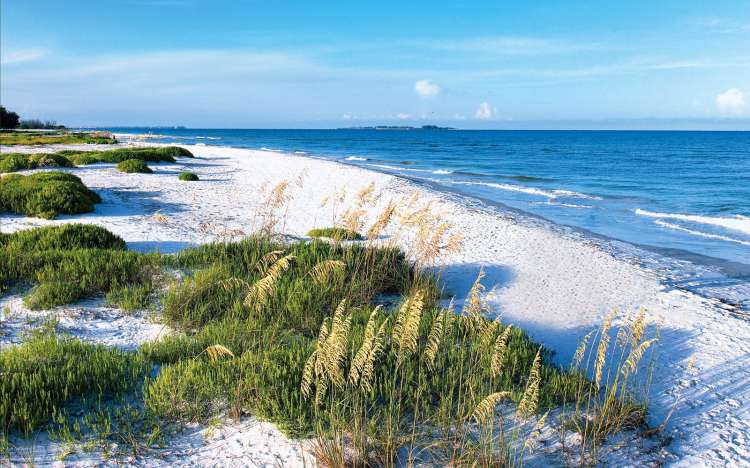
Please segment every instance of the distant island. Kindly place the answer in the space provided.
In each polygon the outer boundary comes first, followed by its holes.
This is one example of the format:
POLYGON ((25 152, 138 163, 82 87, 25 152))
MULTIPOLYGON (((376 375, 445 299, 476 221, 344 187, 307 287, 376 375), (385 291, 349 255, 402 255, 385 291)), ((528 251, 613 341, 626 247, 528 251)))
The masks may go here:
POLYGON ((353 127, 337 128, 337 130, 395 130, 400 131, 423 130, 456 130, 455 128, 449 127, 442 127, 434 125, 424 125, 420 127, 406 126, 397 126, 381 125, 379 126, 365 126, 353 127))

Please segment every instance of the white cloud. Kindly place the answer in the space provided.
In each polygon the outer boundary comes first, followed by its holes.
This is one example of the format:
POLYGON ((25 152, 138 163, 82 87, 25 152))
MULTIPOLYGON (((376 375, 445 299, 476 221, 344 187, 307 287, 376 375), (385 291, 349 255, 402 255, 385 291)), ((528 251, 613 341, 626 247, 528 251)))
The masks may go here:
POLYGON ((723 114, 734 115, 741 114, 747 106, 747 102, 743 93, 743 92, 736 88, 731 88, 724 92, 717 95, 716 98, 716 104, 719 111, 723 114))
POLYGON ((402 120, 406 120, 410 118, 410 115, 406 113, 399 113, 395 116, 399 119, 402 120))
POLYGON ((441 90, 440 86, 428 80, 420 80, 415 82, 414 87, 417 94, 422 97, 427 98, 433 97, 438 95, 441 90))
POLYGON ((482 102, 478 107, 474 115, 475 119, 483 120, 487 120, 493 118, 496 114, 496 109, 490 106, 490 104, 486 102, 482 102))
POLYGON ((442 50, 478 53, 487 53, 495 55, 516 56, 549 55, 573 53, 601 49, 601 45, 597 43, 576 43, 547 38, 535 37, 491 36, 485 37, 476 37, 464 39, 456 39, 449 41, 442 41, 426 43, 425 46, 442 50))
POLYGON ((43 49, 25 49, 9 52, 3 52, 0 64, 4 66, 14 64, 35 61, 40 59, 47 55, 47 50, 43 49))

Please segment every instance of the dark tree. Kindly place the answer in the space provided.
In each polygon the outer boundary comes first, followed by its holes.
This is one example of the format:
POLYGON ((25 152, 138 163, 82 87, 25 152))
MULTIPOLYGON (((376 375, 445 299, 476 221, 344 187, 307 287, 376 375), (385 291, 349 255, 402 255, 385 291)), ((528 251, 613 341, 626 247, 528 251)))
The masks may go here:
POLYGON ((7 129, 16 128, 19 124, 19 116, 17 113, 8 111, 2 106, 0 106, 0 128, 9 128, 7 129))

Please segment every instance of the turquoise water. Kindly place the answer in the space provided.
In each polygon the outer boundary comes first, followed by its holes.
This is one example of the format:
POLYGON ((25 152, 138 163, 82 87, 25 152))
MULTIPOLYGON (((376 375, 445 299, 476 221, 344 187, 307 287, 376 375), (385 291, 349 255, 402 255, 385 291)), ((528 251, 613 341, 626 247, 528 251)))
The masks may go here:
MULTIPOLYGON (((427 182, 436 187, 512 207, 566 225, 670 255, 717 265, 733 265, 733 274, 743 276, 750 272, 750 132, 578 131, 456 131, 298 130, 235 130, 160 129, 151 131, 165 136, 154 141, 229 146, 289 152, 307 156, 330 159, 427 182)), ((111 129, 127 133, 149 133, 147 129, 111 129)))

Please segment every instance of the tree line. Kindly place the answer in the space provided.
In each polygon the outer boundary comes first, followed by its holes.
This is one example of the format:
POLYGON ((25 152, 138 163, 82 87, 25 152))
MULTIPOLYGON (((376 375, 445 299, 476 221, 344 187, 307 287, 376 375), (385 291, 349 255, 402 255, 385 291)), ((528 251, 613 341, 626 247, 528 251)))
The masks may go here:
POLYGON ((43 121, 39 119, 21 119, 19 115, 15 112, 7 110, 4 106, 0 106, 0 128, 5 129, 14 129, 18 128, 23 129, 55 129, 66 128, 62 125, 58 125, 56 121, 43 121))

